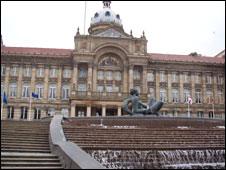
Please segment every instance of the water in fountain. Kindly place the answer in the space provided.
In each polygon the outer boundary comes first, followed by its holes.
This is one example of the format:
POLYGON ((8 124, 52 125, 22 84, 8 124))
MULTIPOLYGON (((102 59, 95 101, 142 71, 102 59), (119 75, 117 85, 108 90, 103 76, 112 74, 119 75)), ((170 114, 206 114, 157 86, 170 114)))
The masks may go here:
POLYGON ((161 151, 151 150, 147 151, 129 150, 88 150, 87 152, 94 158, 100 162, 104 166, 108 168, 129 169, 173 169, 213 169, 225 169, 225 150, 167 150, 161 151))

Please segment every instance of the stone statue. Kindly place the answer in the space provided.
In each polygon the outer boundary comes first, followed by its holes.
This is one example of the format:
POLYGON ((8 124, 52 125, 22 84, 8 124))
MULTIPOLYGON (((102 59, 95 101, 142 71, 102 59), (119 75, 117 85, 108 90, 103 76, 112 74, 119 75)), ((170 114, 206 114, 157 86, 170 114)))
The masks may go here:
POLYGON ((126 112, 130 114, 131 115, 137 114, 152 115, 159 115, 158 111, 160 110, 163 105, 163 102, 159 101, 154 100, 156 99, 151 98, 148 103, 148 105, 145 104, 141 102, 139 98, 139 94, 137 90, 135 89, 131 89, 130 92, 130 96, 126 99, 124 100, 122 109, 126 112), (131 106, 131 110, 130 108, 131 106))

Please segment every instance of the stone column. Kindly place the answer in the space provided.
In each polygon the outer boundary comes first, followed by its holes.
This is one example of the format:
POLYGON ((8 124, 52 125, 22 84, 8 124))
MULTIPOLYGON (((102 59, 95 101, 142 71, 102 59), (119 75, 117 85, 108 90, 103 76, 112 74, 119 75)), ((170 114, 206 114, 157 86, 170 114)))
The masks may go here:
POLYGON ((102 108, 102 116, 105 117, 106 115, 106 106, 103 105, 102 108))
POLYGON ((124 66, 123 75, 123 91, 124 93, 128 93, 128 66, 124 66))
POLYGON ((19 98, 21 98, 23 89, 22 90, 23 81, 22 83, 23 71, 23 67, 22 64, 19 68, 18 75, 18 81, 17 94, 17 98, 21 99, 19 98))
POLYGON ((132 90, 133 86, 133 65, 130 65, 129 68, 129 90, 128 88, 129 92, 131 88, 132 90))
POLYGON ((171 77, 171 72, 168 71, 168 80, 167 85, 168 83, 168 90, 167 88, 168 92, 168 103, 171 103, 172 102, 172 98, 171 95, 172 97, 172 92, 171 79, 172 75, 171 77))
POLYGON ((91 117, 91 106, 89 104, 87 107, 87 117, 91 117))
POLYGON ((71 111, 70 115, 71 117, 75 117, 75 109, 76 105, 72 100, 71 105, 71 111))
POLYGON ((77 90, 77 81, 78 67, 77 63, 75 64, 74 64, 72 76, 72 81, 71 88, 72 90, 71 91, 75 90, 76 92, 77 90))
POLYGON ((195 74, 193 73, 191 73, 191 95, 193 103, 195 103, 195 74))
POLYGON ((93 79, 92 84, 93 82, 93 87, 92 91, 96 92, 97 90, 97 67, 98 66, 94 65, 93 70, 93 79))
POLYGON ((160 99, 160 90, 159 85, 160 87, 159 81, 160 83, 160 77, 159 72, 160 71, 156 70, 156 76, 155 74, 156 78, 156 88, 155 86, 156 92, 156 100, 159 101, 160 99))
POLYGON ((206 81, 206 77, 205 73, 202 73, 202 95, 203 103, 206 103, 206 82, 205 79, 206 81))
POLYGON ((47 100, 48 98, 48 89, 49 75, 49 69, 46 65, 45 67, 45 72, 44 76, 45 74, 44 79, 44 100, 47 100))
POLYGON ((57 83, 57 87, 56 91, 57 89, 56 96, 57 100, 60 100, 61 98, 61 94, 62 80, 62 68, 59 68, 58 71, 57 83))
POLYGON ((88 76, 87 83, 88 91, 92 91, 92 76, 93 78, 92 73, 92 65, 90 62, 88 65, 88 76))
POLYGON ((180 90, 179 88, 180 98, 180 102, 183 103, 184 103, 183 96, 184 95, 183 92, 183 72, 180 72, 179 75, 179 86, 180 90))
POLYGON ((142 85, 143 83, 142 93, 147 94, 147 66, 145 66, 147 65, 143 66, 143 77, 142 75, 143 79, 142 85))
POLYGON ((121 106, 118 106, 118 114, 117 112, 118 116, 121 116, 121 106))

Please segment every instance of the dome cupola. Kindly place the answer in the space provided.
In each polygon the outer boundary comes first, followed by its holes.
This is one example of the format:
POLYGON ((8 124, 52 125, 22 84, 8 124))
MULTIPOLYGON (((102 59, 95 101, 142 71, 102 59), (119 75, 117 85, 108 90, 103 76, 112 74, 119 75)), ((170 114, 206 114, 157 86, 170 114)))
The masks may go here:
POLYGON ((103 9, 95 13, 94 15, 91 19, 91 25, 90 23, 89 33, 92 33, 98 29, 96 28, 102 28, 107 25, 115 25, 117 27, 121 27, 122 29, 122 24, 121 20, 120 15, 115 13, 115 12, 111 10, 111 1, 103 1, 103 9), (99 26, 101 25, 102 27, 99 26))

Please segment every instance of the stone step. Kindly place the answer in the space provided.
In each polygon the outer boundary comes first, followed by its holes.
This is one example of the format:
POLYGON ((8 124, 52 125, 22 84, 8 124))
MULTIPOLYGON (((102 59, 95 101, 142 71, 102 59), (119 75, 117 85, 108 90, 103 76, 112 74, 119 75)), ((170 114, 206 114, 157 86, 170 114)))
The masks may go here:
POLYGON ((26 149, 41 150, 49 150, 50 149, 49 146, 32 146, 26 145, 28 146, 19 145, 21 146, 15 145, 2 145, 1 148, 2 150, 2 148, 7 149, 26 149))
POLYGON ((22 167, 12 166, 9 166, 5 167, 1 167, 1 169, 65 169, 61 166, 48 166, 36 167, 32 167, 26 166, 28 167, 24 167, 20 166, 22 167))
POLYGON ((18 137, 3 136, 1 139, 2 141, 6 140, 5 141, 9 140, 22 141, 20 140, 25 141, 48 141, 48 137, 29 137, 27 136, 22 138, 18 137))
POLYGON ((45 158, 40 157, 36 158, 38 157, 34 158, 18 157, 13 158, 11 157, 6 157, 8 158, 3 157, 2 159, 1 157, 1 162, 22 162, 20 161, 25 162, 59 162, 59 159, 55 158, 49 158, 47 157, 45 158))
POLYGON ((37 162, 39 161, 35 162, 26 161, 16 162, 7 162, 3 161, 3 163, 1 160, 1 166, 17 166, 17 167, 21 166, 25 167, 27 166, 32 167, 30 166, 34 167, 39 166, 37 167, 46 166, 61 166, 61 163, 59 162, 37 162))
POLYGON ((30 147, 31 146, 37 147, 35 146, 40 147, 49 147, 49 144, 47 143, 44 144, 42 143, 37 142, 39 143, 29 143, 31 142, 27 143, 10 143, 6 142, 8 143, 1 142, 1 146, 25 146, 23 147, 28 146, 30 147))
POLYGON ((17 152, 1 152, 1 157, 9 157, 13 158, 18 157, 24 158, 22 157, 27 158, 41 158, 39 157, 46 158, 57 158, 57 156, 50 153, 34 153, 26 152, 28 153, 24 152, 25 153, 17 152))
POLYGON ((36 149, 29 149, 19 148, 21 149, 13 148, 1 148, 1 152, 26 152, 41 153, 51 153, 50 150, 36 149))
POLYGON ((11 144, 15 143, 26 144, 44 144, 49 145, 49 142, 47 141, 42 141, 32 140, 34 141, 30 140, 29 143, 26 139, 24 140, 16 140, 18 141, 10 140, 1 140, 2 145, 4 143, 11 144))

